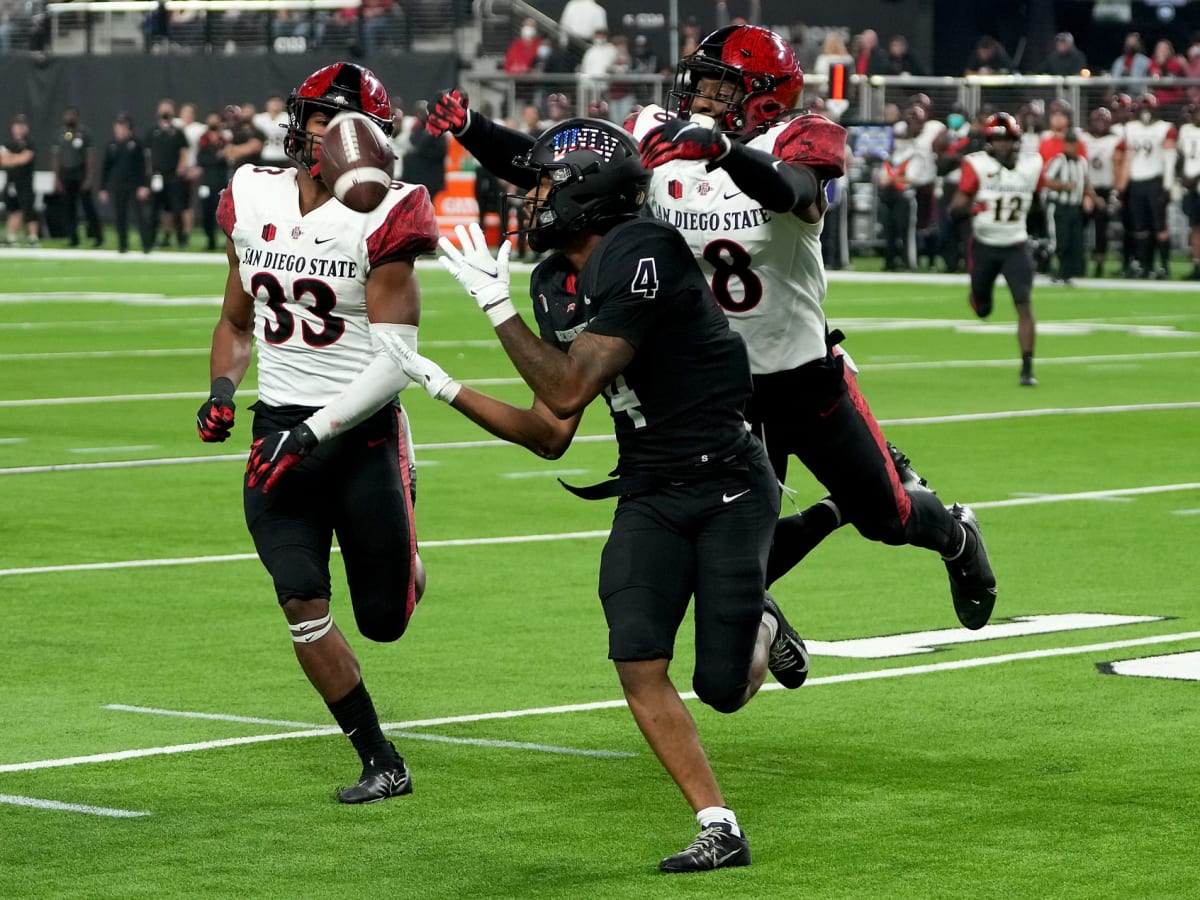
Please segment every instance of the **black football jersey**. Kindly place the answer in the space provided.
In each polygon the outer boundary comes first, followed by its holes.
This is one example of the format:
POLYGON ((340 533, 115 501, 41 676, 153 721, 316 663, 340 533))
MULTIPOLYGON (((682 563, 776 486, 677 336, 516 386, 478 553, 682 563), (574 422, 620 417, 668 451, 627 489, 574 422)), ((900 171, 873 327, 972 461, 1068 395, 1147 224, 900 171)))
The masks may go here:
POLYGON ((583 330, 627 340, 637 351, 627 368, 603 391, 613 419, 620 454, 616 474, 648 472, 685 478, 729 464, 749 442, 742 412, 752 388, 747 352, 743 340, 730 329, 683 237, 675 228, 656 220, 641 218, 620 224, 607 233, 578 274, 563 254, 556 253, 535 268, 530 285, 541 338, 565 351, 583 330))

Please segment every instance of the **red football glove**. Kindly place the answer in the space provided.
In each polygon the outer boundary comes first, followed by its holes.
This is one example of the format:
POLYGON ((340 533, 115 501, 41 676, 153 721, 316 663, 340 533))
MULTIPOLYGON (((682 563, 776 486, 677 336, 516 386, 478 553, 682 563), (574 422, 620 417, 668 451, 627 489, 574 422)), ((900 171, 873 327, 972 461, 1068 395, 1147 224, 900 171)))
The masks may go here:
POLYGON ((435 137, 439 137, 447 132, 459 136, 466 128, 469 121, 468 97, 455 88, 441 95, 429 111, 425 127, 427 132, 435 137))
POLYGON ((721 160, 730 150, 731 145, 727 136, 716 130, 681 118, 675 118, 652 130, 644 137, 640 145, 643 165, 648 169, 653 169, 669 161, 677 159, 692 160, 721 160))
POLYGON ((217 378, 213 383, 209 399, 202 405, 197 414, 197 425, 200 439, 205 442, 223 442, 229 438, 234 422, 235 404, 232 399, 234 388, 232 381, 226 378, 217 378))
POLYGON ((246 469, 247 487, 254 489, 261 481, 264 494, 268 493, 281 476, 305 457, 319 444, 318 439, 307 425, 301 424, 288 431, 280 431, 254 441, 252 445, 246 469))

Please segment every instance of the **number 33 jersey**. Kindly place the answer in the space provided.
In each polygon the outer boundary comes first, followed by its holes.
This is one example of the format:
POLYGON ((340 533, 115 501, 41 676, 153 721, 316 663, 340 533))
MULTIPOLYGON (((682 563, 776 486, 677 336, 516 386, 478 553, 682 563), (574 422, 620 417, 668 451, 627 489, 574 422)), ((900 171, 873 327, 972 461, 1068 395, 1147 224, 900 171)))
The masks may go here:
MULTIPOLYGON (((746 340, 753 374, 785 371, 826 356, 825 318, 821 307, 826 295, 826 280, 820 247, 821 222, 806 223, 793 213, 772 212, 746 194, 720 166, 709 171, 706 160, 673 160, 653 169, 648 205, 654 216, 680 229, 733 328, 746 340)), ((802 115, 755 135, 746 145, 787 162, 809 166, 823 183, 843 175, 846 135, 844 128, 820 116, 802 115)), ((632 129, 637 141, 669 116, 659 106, 643 109, 632 129)))
POLYGON ((705 280, 678 232, 663 223, 640 217, 618 225, 606 234, 578 274, 561 252, 551 255, 534 270, 530 288, 541 339, 565 352, 583 331, 624 339, 636 351, 630 363, 603 392, 610 409, 619 448, 618 474, 646 471, 685 478, 707 468, 729 465, 729 457, 743 449, 749 440, 742 412, 752 388, 745 347, 713 300, 705 280))
POLYGON ((367 365, 372 357, 366 305, 366 281, 373 268, 398 259, 411 259, 436 247, 438 231, 428 192, 423 186, 395 182, 380 207, 366 214, 353 211, 332 198, 306 215, 300 215, 297 170, 244 166, 238 170, 220 198, 218 221, 235 246, 243 290, 254 299, 259 398, 269 405, 323 406, 337 397, 367 365))
POLYGON ((1040 157, 1019 157, 1014 168, 1008 169, 984 150, 966 155, 963 162, 958 190, 974 198, 972 206, 972 224, 974 239, 987 246, 1008 247, 1023 243, 1028 240, 1027 215, 1035 194, 1042 182, 1042 162, 1040 157))

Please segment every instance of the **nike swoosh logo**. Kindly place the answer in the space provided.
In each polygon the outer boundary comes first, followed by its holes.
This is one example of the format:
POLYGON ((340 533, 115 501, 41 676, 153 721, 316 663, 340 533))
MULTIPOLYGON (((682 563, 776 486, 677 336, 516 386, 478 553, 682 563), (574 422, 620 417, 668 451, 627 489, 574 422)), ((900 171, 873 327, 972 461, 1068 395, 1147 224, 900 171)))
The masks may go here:
POLYGON ((714 867, 718 867, 727 861, 741 853, 740 848, 723 856, 716 859, 714 867))
POLYGON ((729 503, 751 492, 748 489, 733 495, 723 494, 722 499, 723 503, 729 503))
POLYGON ((331 241, 336 240, 336 238, 327 238, 325 239, 314 239, 314 243, 319 245, 320 244, 327 243, 331 241))
POLYGON ((377 447, 387 442, 387 437, 376 440, 368 440, 366 445, 370 448, 377 447))
POLYGON ((740 192, 735 192, 731 194, 727 193, 723 194, 723 198, 727 200, 739 196, 745 192, 738 191, 740 192))

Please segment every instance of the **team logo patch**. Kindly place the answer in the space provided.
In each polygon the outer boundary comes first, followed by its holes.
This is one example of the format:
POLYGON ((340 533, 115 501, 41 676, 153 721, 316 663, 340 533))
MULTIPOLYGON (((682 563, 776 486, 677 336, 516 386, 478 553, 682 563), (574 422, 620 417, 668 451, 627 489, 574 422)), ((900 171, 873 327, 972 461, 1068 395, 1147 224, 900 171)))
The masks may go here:
POLYGON ((683 193, 681 181, 676 180, 670 180, 668 183, 668 193, 670 197, 677 200, 682 198, 683 193))
POLYGON ((275 238, 277 230, 273 224, 268 224, 262 227, 262 239, 268 242, 273 241, 275 238))
POLYGON ((302 229, 298 226, 292 229, 291 233, 291 237, 294 241, 300 238, 302 234, 302 229))
POLYGON ((704 181, 699 184, 698 191, 701 196, 707 196, 712 190, 710 183, 706 181, 704 181))

